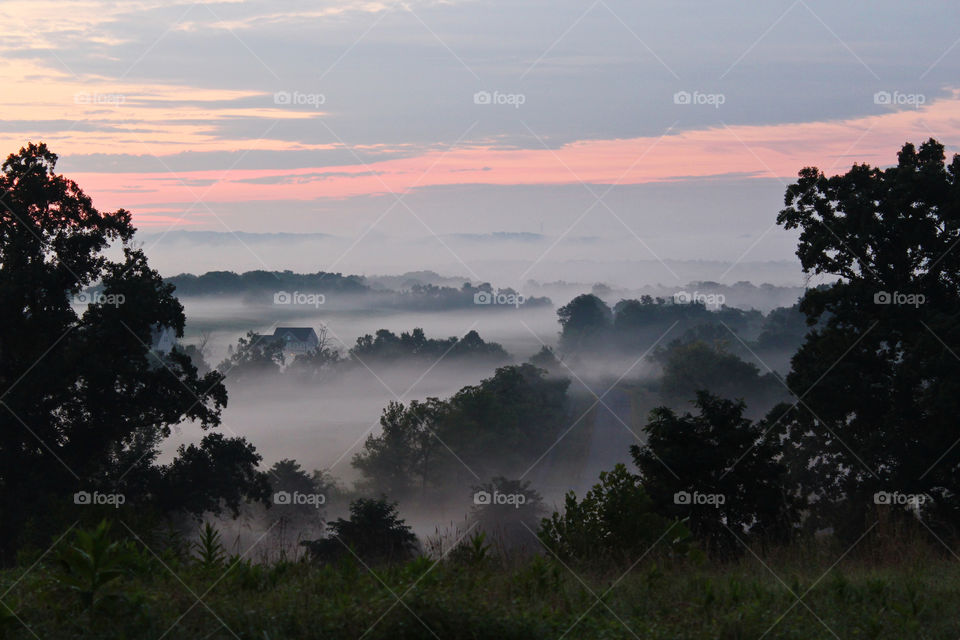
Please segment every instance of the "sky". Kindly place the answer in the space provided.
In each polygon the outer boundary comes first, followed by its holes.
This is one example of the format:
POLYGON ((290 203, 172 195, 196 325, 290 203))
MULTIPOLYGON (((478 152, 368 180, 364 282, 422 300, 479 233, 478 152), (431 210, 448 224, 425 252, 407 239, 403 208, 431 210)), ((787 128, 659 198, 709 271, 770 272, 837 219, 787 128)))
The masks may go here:
POLYGON ((164 1, 33 0, 0 2, 0 153, 14 152, 28 141, 45 141, 61 158, 58 169, 77 181, 101 210, 128 209, 166 271, 199 266, 169 242, 180 231, 325 234, 337 240, 313 256, 258 249, 244 240, 220 258, 224 268, 344 268, 357 271, 433 267, 484 277, 483 266, 500 255, 518 264, 516 277, 542 274, 533 267, 567 261, 644 260, 667 266, 670 260, 725 261, 730 264, 792 259, 795 236, 773 225, 786 186, 805 165, 838 174, 857 162, 889 166, 903 142, 938 138, 951 153, 960 149, 960 4, 943 2, 777 0, 633 2, 615 0, 340 2, 285 0, 164 1), (534 242, 511 248, 493 243, 465 258, 479 238, 503 239, 503 234, 537 234, 534 242))

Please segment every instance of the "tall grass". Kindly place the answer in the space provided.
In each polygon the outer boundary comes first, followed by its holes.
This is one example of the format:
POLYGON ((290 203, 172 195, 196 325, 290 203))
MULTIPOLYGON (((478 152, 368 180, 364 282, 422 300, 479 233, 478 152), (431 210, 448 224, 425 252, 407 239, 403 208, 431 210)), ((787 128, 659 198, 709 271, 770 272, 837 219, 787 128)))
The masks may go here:
POLYGON ((0 631, 8 638, 183 638, 303 639, 374 638, 661 638, 665 639, 748 638, 960 638, 960 562, 936 540, 915 529, 884 529, 878 525, 853 547, 830 538, 806 538, 787 546, 751 549, 735 560, 720 563, 667 556, 655 550, 638 562, 561 563, 548 555, 500 553, 495 543, 472 532, 462 538, 460 546, 439 557, 424 557, 401 564, 366 566, 351 557, 329 567, 303 560, 266 563, 222 559, 215 535, 204 532, 206 551, 156 562, 151 552, 131 553, 119 576, 110 580, 108 589, 125 597, 100 600, 97 605, 98 626, 94 632, 82 614, 85 606, 58 577, 54 561, 0 572, 1 600, 13 611, 0 622, 0 631))

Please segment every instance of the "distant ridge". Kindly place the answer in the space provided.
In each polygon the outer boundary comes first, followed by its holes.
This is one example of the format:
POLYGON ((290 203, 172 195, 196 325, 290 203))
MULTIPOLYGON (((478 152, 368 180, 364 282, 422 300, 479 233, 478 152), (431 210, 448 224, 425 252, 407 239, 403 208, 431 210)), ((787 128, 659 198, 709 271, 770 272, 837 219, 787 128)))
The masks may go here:
POLYGON ((262 233, 238 231, 234 232, 176 230, 168 232, 146 233, 138 234, 137 238, 148 244, 160 241, 164 242, 221 245, 239 242, 299 242, 328 239, 338 237, 330 234, 316 233, 271 232, 262 233))
POLYGON ((461 233, 447 234, 446 237, 475 242, 494 241, 508 241, 535 242, 544 240, 548 237, 540 233, 524 232, 502 232, 480 233, 461 233))

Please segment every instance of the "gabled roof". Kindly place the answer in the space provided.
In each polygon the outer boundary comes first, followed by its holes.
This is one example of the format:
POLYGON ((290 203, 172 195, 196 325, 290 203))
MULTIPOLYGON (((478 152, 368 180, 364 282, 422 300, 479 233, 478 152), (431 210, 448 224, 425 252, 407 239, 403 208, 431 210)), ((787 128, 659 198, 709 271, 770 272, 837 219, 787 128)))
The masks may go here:
POLYGON ((287 339, 293 339, 302 342, 313 340, 317 340, 318 338, 313 328, 307 327, 277 327, 272 337, 287 339))

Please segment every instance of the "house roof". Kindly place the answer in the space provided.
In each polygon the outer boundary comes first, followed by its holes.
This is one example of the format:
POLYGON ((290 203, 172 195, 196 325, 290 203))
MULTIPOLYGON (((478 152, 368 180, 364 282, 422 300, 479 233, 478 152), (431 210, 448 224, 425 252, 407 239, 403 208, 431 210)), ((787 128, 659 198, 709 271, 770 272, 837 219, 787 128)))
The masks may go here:
POLYGON ((293 339, 302 342, 312 340, 316 340, 317 336, 313 328, 309 327, 277 327, 273 335, 274 338, 293 339))

